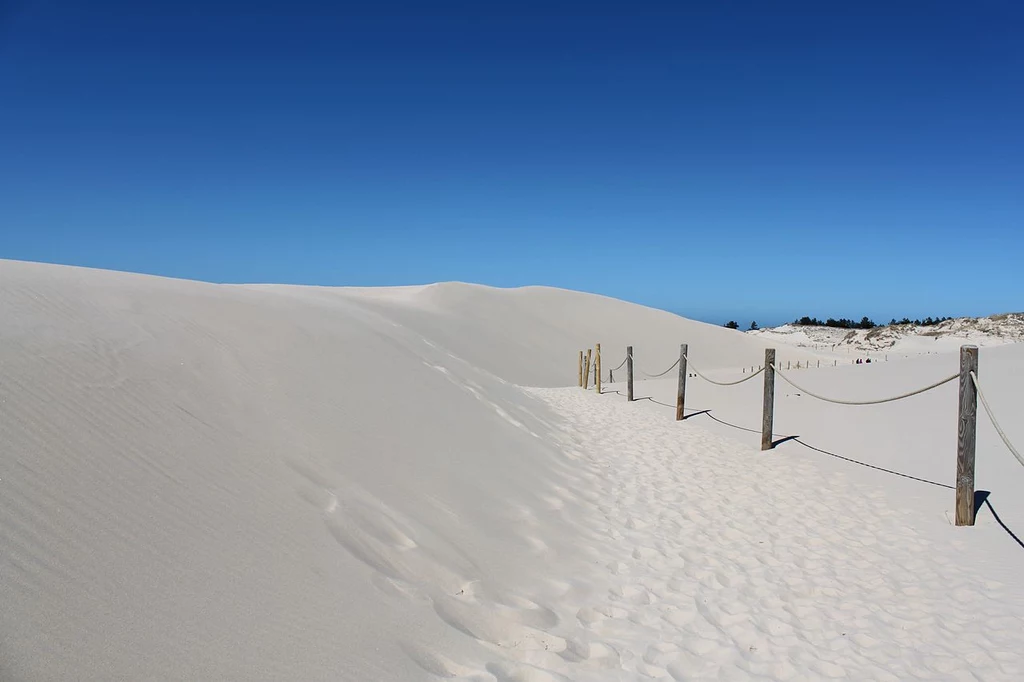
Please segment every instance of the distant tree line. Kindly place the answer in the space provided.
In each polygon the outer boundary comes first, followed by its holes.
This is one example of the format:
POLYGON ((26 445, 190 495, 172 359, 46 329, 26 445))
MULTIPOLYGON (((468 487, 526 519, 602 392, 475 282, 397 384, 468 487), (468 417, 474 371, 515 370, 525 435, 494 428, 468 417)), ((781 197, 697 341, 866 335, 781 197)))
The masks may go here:
POLYGON ((923 320, 918 319, 912 320, 906 317, 899 321, 894 319, 889 322, 890 326, 899 325, 906 325, 913 324, 917 326, 934 326, 940 323, 954 319, 954 318, 946 316, 948 317, 935 317, 937 318, 928 317, 923 320))
MULTIPOLYGON (((940 323, 954 319, 950 317, 928 317, 923 320, 919 319, 912 320, 906 317, 901 320, 892 319, 887 325, 878 325, 865 315, 859 322, 844 318, 836 319, 832 318, 822 321, 817 318, 805 316, 794 320, 793 324, 799 326, 820 326, 845 329, 872 329, 879 326, 913 325, 918 326, 934 326, 940 323)), ((733 320, 729 320, 724 326, 730 329, 739 329, 739 324, 733 320)), ((756 321, 752 321, 748 329, 755 330, 759 328, 756 321)))
MULTIPOLYGON (((816 318, 805 316, 793 321, 796 326, 821 326, 848 329, 871 329, 877 326, 885 326, 876 324, 869 318, 865 316, 858 322, 844 318, 838 319, 829 318, 823 322, 816 318)), ((894 318, 889 322, 887 326, 905 325, 932 326, 954 318, 948 317, 928 317, 923 320, 919 319, 912 320, 906 317, 899 321, 894 318)))
POLYGON ((865 316, 858 322, 851 319, 842 318, 838 319, 830 318, 823 322, 815 318, 805 316, 794 321, 794 325, 805 326, 821 326, 845 329, 871 329, 877 326, 871 319, 865 316))

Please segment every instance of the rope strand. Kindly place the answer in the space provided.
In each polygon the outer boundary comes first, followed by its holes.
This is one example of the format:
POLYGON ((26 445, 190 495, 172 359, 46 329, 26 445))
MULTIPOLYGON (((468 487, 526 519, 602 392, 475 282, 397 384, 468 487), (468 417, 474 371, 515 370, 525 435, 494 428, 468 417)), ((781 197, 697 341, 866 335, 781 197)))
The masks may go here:
POLYGON ((891 397, 879 399, 863 401, 853 401, 829 398, 812 392, 798 385, 774 365, 772 366, 776 373, 795 388, 810 396, 826 402, 837 404, 858 406, 879 404, 897 401, 906 398, 917 395, 938 387, 959 377, 959 373, 954 374, 928 386, 903 394, 891 397))
POLYGON ((695 366, 690 361, 688 357, 684 355, 688 363, 688 369, 691 369, 700 377, 713 384, 721 386, 730 386, 737 385, 754 378, 764 371, 763 367, 757 371, 737 381, 729 382, 721 382, 711 379, 705 375, 695 366))
POLYGON ((1019 462, 1024 466, 1024 458, 1013 446, 997 421, 982 390, 976 374, 973 371, 969 373, 986 412, 996 431, 1006 446, 1019 462))
POLYGON ((625 364, 628 359, 628 355, 618 366, 609 370, 611 372, 617 371, 625 364))
POLYGON ((658 374, 651 375, 646 373, 641 370, 636 370, 641 374, 648 378, 657 378, 666 374, 678 365, 680 359, 677 359, 669 368, 662 372, 658 374))

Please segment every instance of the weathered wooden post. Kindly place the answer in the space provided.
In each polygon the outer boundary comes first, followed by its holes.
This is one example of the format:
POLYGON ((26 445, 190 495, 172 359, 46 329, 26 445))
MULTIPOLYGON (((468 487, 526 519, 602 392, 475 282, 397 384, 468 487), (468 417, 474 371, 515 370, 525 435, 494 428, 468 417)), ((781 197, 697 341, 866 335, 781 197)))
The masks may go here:
POLYGON ((633 381, 634 383, 633 368, 633 347, 628 345, 626 350, 627 354, 627 359, 626 363, 627 371, 627 401, 632 402, 634 398, 633 381))
POLYGON ((583 352, 582 350, 579 351, 578 368, 578 386, 581 387, 583 386, 583 352))
POLYGON ((597 393, 601 394, 601 349, 600 342, 594 345, 596 350, 595 365, 595 388, 597 393))
POLYGON ((588 389, 589 383, 590 369, 591 363, 591 356, 592 350, 588 348, 586 352, 586 357, 584 366, 583 383, 583 387, 585 390, 588 389))
POLYGON ((614 378, 613 374, 614 370, 609 369, 609 382, 610 384, 614 384, 614 378))
POLYGON ((688 344, 680 344, 679 372, 677 390, 676 420, 679 421, 683 419, 685 397, 687 360, 688 344))
POLYGON ((977 390, 971 378, 971 372, 978 373, 978 346, 962 345, 960 352, 959 403, 957 454, 956 498, 956 518, 955 522, 957 526, 973 526, 975 522, 974 494, 975 490, 975 461, 977 410, 977 390))
POLYGON ((763 413, 761 447, 762 451, 771 449, 773 441, 774 395, 775 373, 775 349, 765 349, 765 368, 763 402, 763 413))

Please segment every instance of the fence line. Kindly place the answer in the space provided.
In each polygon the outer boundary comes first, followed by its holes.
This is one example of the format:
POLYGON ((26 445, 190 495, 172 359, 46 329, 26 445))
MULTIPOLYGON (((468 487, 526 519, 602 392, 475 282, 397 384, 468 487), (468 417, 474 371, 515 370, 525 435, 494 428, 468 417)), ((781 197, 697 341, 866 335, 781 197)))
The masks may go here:
MULTIPOLYGON (((781 362, 775 359, 775 349, 766 349, 764 365, 755 372, 736 381, 717 381, 704 374, 689 360, 687 344, 681 344, 679 358, 665 370, 657 374, 649 374, 639 369, 640 374, 651 379, 662 377, 679 366, 676 411, 676 420, 683 419, 686 378, 690 370, 709 383, 725 387, 737 386, 764 373, 764 395, 762 421, 762 451, 774 448, 772 428, 774 419, 774 378, 776 373, 796 389, 816 399, 833 404, 852 406, 878 405, 906 399, 937 388, 960 378, 958 421, 956 500, 956 525, 975 525, 974 495, 976 423, 977 419, 977 402, 979 398, 988 417, 1000 438, 1020 464, 1024 467, 1024 457, 1011 443, 992 410, 978 380, 978 347, 968 345, 961 346, 960 371, 926 386, 894 396, 868 400, 849 400, 824 396, 811 391, 794 382, 779 366, 781 362)), ((608 373, 610 382, 612 373, 628 363, 627 374, 627 401, 633 401, 633 362, 632 347, 628 346, 625 359, 608 373)), ((583 369, 589 366, 591 351, 587 350, 585 359, 582 350, 578 358, 583 369)), ((588 387, 585 370, 581 376, 583 388, 588 387)), ((595 383, 600 393, 600 374, 595 383)))

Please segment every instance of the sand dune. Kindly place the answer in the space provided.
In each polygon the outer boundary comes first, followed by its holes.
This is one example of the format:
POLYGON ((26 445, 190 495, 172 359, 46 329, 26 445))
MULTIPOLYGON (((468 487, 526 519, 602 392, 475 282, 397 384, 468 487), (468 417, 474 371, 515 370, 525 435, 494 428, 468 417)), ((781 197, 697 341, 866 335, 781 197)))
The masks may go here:
POLYGON ((505 380, 524 386, 550 387, 576 384, 576 352, 602 342, 606 369, 617 366, 625 356, 626 345, 633 345, 637 367, 650 373, 661 372, 679 356, 679 343, 689 343, 692 356, 711 368, 736 367, 762 360, 767 343, 750 335, 701 322, 692 321, 667 312, 601 296, 545 287, 504 289, 461 283, 443 283, 425 286, 372 289, 269 286, 255 287, 261 291, 330 307, 338 303, 350 303, 377 314, 445 348, 466 361, 505 380))
MULTIPOLYGON (((765 344, 748 336, 611 299, 551 289, 498 290, 459 284, 374 290, 222 285, 0 260, 0 671, 3 680, 421 680, 825 679, 973 679, 1020 679, 1022 663, 1020 552, 990 521, 975 529, 952 529, 930 496, 903 496, 884 479, 846 479, 807 455, 783 451, 767 457, 694 421, 672 423, 651 400, 632 403, 573 389, 576 349, 600 340, 607 350, 633 343, 639 361, 672 362, 682 341, 709 371, 758 361, 765 344)), ((783 395, 779 415, 814 415, 783 395)), ((717 409, 748 415, 742 397, 729 397, 717 409)), ((1012 406, 1010 384, 993 382, 994 399, 1012 406)), ((1021 366, 1019 355, 1006 355, 1004 376, 1021 366)), ((905 375, 862 390, 916 381, 905 375)))

